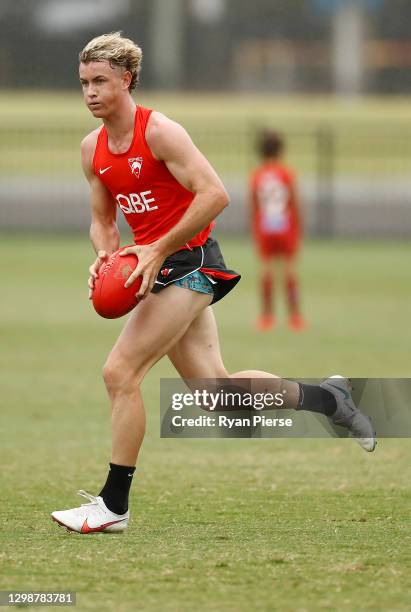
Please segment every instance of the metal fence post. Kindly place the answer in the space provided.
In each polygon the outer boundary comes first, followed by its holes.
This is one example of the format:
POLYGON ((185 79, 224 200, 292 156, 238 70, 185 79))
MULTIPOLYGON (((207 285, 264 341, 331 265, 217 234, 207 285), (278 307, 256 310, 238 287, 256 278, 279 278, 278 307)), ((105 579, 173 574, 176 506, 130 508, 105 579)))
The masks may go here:
POLYGON ((336 135, 334 130, 329 126, 323 125, 315 132, 316 152, 317 192, 317 196, 315 233, 320 236, 332 236, 335 231, 335 187, 334 183, 335 163, 335 141, 336 135))

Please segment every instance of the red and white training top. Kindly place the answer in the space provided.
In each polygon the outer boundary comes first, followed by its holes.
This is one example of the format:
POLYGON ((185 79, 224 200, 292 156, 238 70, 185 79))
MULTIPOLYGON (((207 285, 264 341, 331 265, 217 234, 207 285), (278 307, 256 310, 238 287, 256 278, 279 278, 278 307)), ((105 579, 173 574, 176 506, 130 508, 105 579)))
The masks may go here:
POLYGON ((252 197, 253 217, 254 232, 257 238, 268 236, 276 236, 299 232, 299 224, 297 208, 292 196, 291 188, 294 183, 294 176, 292 171, 284 165, 276 161, 266 161, 253 171, 250 178, 250 185, 252 197))
MULTIPOLYGON (((181 185, 170 172, 165 163, 154 158, 145 138, 146 126, 152 111, 141 106, 136 106, 134 133, 132 142, 128 150, 120 154, 111 153, 108 146, 108 136, 105 126, 100 130, 93 159, 94 172, 107 188, 122 211, 133 232, 135 244, 149 244, 157 240, 177 224, 194 199, 194 194, 181 185)), ((190 240, 186 246, 192 247, 204 245, 212 228, 210 224, 190 240)))

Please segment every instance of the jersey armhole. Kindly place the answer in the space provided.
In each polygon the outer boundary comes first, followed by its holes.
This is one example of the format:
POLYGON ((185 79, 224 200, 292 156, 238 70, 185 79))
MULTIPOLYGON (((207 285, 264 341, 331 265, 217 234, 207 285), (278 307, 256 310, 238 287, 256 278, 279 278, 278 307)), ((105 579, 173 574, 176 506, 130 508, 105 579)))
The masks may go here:
POLYGON ((104 128, 104 126, 102 126, 98 134, 92 161, 92 166, 94 174, 98 176, 98 174, 96 170, 97 165, 96 163, 96 159, 100 143, 100 142, 104 128))
POLYGON ((153 112, 153 109, 148 109, 140 106, 141 126, 141 133, 143 141, 146 147, 149 152, 151 157, 153 161, 160 162, 154 156, 148 143, 146 139, 146 131, 148 122, 153 112))

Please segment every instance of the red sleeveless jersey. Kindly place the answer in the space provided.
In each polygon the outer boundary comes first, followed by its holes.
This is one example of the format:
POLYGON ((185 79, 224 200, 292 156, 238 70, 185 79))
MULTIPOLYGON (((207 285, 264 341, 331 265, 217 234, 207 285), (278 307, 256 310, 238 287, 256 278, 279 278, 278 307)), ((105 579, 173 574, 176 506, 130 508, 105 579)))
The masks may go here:
POLYGON ((261 164, 251 175, 250 185, 252 194, 254 231, 257 237, 285 235, 291 233, 298 233, 299 227, 296 208, 291 196, 290 188, 294 180, 291 170, 280 163, 268 161, 261 164))
MULTIPOLYGON (((133 232, 135 244, 149 244, 157 240, 177 224, 194 199, 194 194, 181 185, 170 172, 164 162, 155 159, 145 139, 146 126, 152 111, 141 106, 136 106, 134 133, 131 145, 125 153, 117 154, 110 152, 108 145, 108 135, 104 125, 99 133, 93 160, 94 172, 107 188, 122 211, 133 232)), ((204 245, 214 224, 210 224, 190 240, 185 246, 191 247, 204 245)))

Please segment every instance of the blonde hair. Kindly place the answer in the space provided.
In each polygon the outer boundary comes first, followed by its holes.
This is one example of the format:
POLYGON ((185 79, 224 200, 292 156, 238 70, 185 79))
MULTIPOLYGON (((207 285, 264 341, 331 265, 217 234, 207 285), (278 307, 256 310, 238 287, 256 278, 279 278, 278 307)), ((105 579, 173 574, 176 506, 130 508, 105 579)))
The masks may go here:
POLYGON ((106 60, 113 66, 120 66, 131 73, 132 79, 129 88, 130 91, 136 88, 139 81, 143 54, 141 48, 131 40, 123 37, 119 31, 95 37, 89 42, 79 54, 79 61, 85 63, 93 61, 102 61, 106 60))

